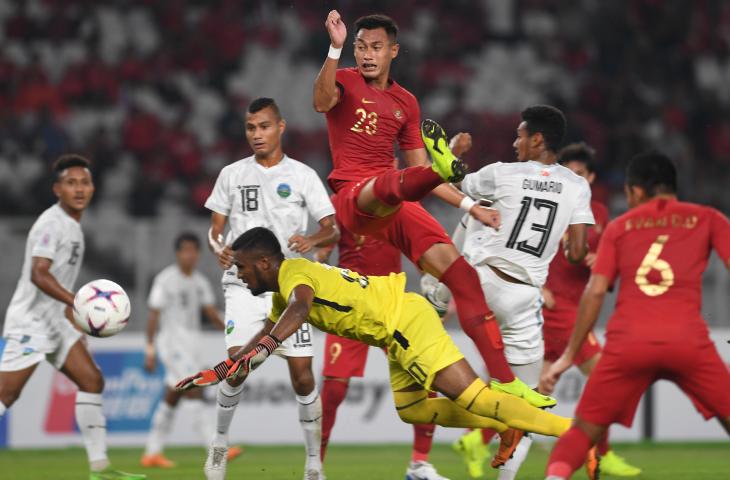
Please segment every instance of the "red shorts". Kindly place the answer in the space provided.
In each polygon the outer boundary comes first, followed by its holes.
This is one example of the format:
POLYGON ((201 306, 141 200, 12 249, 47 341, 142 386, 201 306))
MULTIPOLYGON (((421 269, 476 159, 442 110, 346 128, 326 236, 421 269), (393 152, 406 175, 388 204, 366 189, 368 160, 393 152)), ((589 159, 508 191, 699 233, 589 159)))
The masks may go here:
MULTIPOLYGON (((559 358, 563 354, 573 332, 573 327, 566 328, 562 325, 575 325, 575 314, 569 317, 565 316, 558 318, 557 317, 563 315, 563 311, 554 310, 550 310, 543 308, 541 313, 546 322, 542 327, 542 335, 545 342, 545 355, 542 357, 549 362, 553 362, 559 358), (560 325, 558 328, 551 325, 560 325), (567 320, 572 319, 570 324, 567 320)), ((597 354, 601 352, 601 345, 593 332, 589 332, 573 361, 573 365, 579 367, 592 358, 597 354)))
POLYGON ((363 377, 369 348, 369 345, 359 341, 327 333, 326 337, 324 361, 323 376, 340 378, 363 377))
POLYGON ((360 192, 370 179, 357 182, 343 183, 332 198, 336 213, 337 220, 350 232, 361 235, 371 235, 384 240, 399 248, 413 263, 417 264, 424 252, 434 244, 441 243, 452 244, 451 240, 442 226, 417 202, 403 202, 400 209, 388 217, 378 217, 362 212, 357 206, 357 198, 360 192))
POLYGON ((730 417, 730 372, 719 355, 713 343, 708 340, 692 342, 654 343, 642 342, 622 343, 614 346, 610 340, 606 345, 596 368, 589 378, 576 410, 576 416, 590 423, 606 426, 618 422, 630 428, 640 399, 649 386, 657 380, 664 379, 674 382, 689 396, 702 415, 707 419, 713 417, 730 417))

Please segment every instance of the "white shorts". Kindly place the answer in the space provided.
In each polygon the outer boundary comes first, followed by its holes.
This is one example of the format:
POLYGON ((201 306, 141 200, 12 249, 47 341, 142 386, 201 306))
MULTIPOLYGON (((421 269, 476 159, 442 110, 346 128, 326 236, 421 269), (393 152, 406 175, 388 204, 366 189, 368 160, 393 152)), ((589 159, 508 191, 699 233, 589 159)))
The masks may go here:
POLYGON ((167 336, 162 333, 157 338, 156 346, 159 358, 165 370, 165 374, 164 381, 166 386, 172 388, 182 379, 206 367, 206 363, 201 360, 200 347, 194 335, 184 336, 181 335, 167 336))
POLYGON ((495 274, 488 265, 480 265, 476 267, 479 276, 486 301, 498 320, 505 348, 504 352, 508 363, 515 365, 523 365, 539 361, 543 358, 544 346, 542 331, 543 320, 542 313, 543 300, 540 288, 530 285, 513 283, 503 280, 495 274))
POLYGON ((46 360, 57 369, 62 368, 73 345, 81 338, 82 334, 72 326, 66 318, 62 317, 54 322, 55 327, 52 331, 40 332, 27 331, 29 333, 11 332, 5 336, 5 345, 0 362, 0 371, 9 372, 22 370, 46 360))
MULTIPOLYGON (((272 306, 272 294, 268 293, 257 296, 253 296, 248 288, 241 284, 233 283, 223 284, 223 289, 225 301, 225 339, 227 348, 244 346, 263 328, 272 306)), ((288 338, 275 350, 274 354, 284 357, 313 357, 314 352, 310 327, 309 323, 304 323, 297 331, 288 338)))

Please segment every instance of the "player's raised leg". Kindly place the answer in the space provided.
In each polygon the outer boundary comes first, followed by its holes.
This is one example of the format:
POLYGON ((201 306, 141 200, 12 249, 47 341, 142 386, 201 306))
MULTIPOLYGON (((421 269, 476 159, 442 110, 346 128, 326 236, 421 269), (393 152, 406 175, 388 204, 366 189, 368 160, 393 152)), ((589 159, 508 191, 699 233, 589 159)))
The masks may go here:
MULTIPOLYGON (((83 438, 90 466, 90 480, 126 480, 143 479, 147 476, 112 470, 107 454, 106 433, 106 419, 102 410, 102 395, 104 384, 104 380, 101 372, 84 345, 80 340, 76 340, 70 348, 63 364, 60 369, 79 389, 76 395, 76 401, 75 412, 77 424, 83 438)), ((64 349, 62 345, 61 356, 64 349)))

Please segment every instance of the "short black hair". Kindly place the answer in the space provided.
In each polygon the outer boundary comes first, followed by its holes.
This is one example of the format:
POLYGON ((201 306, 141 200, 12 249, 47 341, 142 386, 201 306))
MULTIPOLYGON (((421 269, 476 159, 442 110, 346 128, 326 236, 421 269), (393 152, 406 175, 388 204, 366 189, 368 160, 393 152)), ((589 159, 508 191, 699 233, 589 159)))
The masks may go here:
POLYGON ((395 21, 389 16, 382 14, 372 14, 370 15, 362 16, 355 21, 354 26, 354 30, 356 35, 361 29, 372 30, 380 28, 383 28, 390 39, 391 43, 396 43, 399 29, 395 21))
POLYGON ((576 143, 572 143, 562 148, 558 153, 558 162, 562 165, 575 161, 583 163, 591 174, 595 172, 595 150, 584 142, 578 142, 576 143))
POLYGON ((564 114, 558 109, 552 106, 546 105, 536 105, 527 108, 521 112, 522 119, 526 124, 526 129, 529 135, 537 133, 541 133, 544 137, 546 148, 552 152, 557 152, 564 140, 567 124, 564 114))
POLYGON ((283 254, 280 243, 272 231, 263 227, 254 227, 241 234, 233 243, 232 248, 234 251, 249 250, 255 250, 260 251, 263 256, 278 256, 283 258, 283 254))
POLYGON ((64 154, 57 158, 52 165, 52 170, 55 175, 55 181, 59 180, 62 172, 69 168, 76 167, 82 167, 90 170, 90 161, 84 156, 77 154, 64 154))
POLYGON ((278 119, 282 118, 280 110, 274 99, 267 97, 260 97, 253 100, 249 105, 247 110, 249 114, 253 114, 258 112, 266 108, 271 108, 275 114, 278 119))
POLYGON ((631 160, 626 171, 626 184, 629 186, 636 186, 641 187, 651 198, 662 193, 677 193, 677 172, 675 166, 668 156, 660 152, 653 150, 635 155, 631 160))
POLYGON ((196 249, 200 250, 200 239, 195 233, 188 231, 179 234, 176 238, 174 243, 175 251, 179 251, 182 246, 183 242, 190 242, 195 245, 196 249))

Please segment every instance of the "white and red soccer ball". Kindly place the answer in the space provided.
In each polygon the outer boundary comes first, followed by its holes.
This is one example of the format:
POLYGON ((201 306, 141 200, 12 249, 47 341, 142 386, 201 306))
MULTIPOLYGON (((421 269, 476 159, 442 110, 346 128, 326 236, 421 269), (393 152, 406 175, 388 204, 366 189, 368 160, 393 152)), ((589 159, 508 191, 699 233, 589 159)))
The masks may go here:
POLYGON ((121 286, 109 280, 99 279, 87 283, 77 291, 74 300, 73 316, 76 324, 89 335, 96 337, 108 337, 116 334, 125 328, 130 316, 130 303, 129 298, 121 286))

